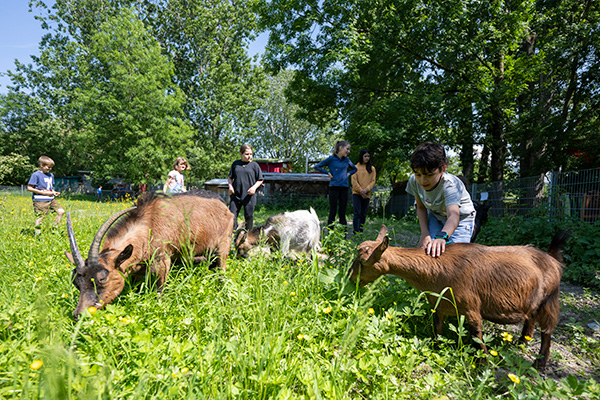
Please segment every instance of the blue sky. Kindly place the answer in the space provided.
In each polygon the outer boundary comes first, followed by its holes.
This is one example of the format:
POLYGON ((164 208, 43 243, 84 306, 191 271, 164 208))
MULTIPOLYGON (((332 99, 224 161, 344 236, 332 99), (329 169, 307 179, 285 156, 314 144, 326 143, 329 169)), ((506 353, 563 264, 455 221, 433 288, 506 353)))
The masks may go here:
MULTIPOLYGON (((28 0, 0 0, 0 73, 4 73, 8 70, 14 70, 14 60, 17 59, 21 62, 26 64, 31 62, 30 54, 38 54, 38 46, 42 37, 45 32, 41 29, 40 22, 34 19, 34 12, 28 12, 28 0)), ((0 76, 0 93, 7 93, 6 85, 10 84, 10 80, 5 76, 0 76)))
MULTIPOLYGON (((40 23, 34 17, 39 14, 39 11, 28 12, 28 0, 0 0, 0 93, 7 93, 7 87, 10 83, 9 78, 3 74, 8 70, 14 70, 15 66, 14 61, 16 59, 25 64, 31 63, 30 55, 37 55, 38 51, 39 43, 42 37, 46 32, 41 28, 40 23)), ((267 38, 267 34, 262 34, 255 42, 250 45, 249 54, 253 55, 257 53, 263 53, 267 38)), ((53 0, 48 0, 46 4, 53 4, 53 0)))

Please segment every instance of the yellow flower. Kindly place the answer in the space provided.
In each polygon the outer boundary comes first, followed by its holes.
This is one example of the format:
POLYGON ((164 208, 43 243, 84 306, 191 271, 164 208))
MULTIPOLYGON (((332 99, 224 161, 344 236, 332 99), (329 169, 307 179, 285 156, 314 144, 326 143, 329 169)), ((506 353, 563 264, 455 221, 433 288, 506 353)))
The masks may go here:
POLYGON ((90 314, 93 315, 95 312, 96 314, 97 309, 96 307, 92 306, 87 309, 90 314))
POLYGON ((489 353, 493 356, 495 357, 498 356, 498 352, 494 350, 490 350, 489 353))
POLYGON ((520 383, 520 378, 514 374, 513 373, 509 373, 508 376, 513 382, 517 384, 520 383))
POLYGON ((303 340, 305 338, 303 334, 298 334, 297 338, 299 339, 297 340, 303 340))
POLYGON ((37 282, 43 279, 42 277, 36 277, 35 280, 35 282, 37 282))
POLYGON ((533 338, 529 336, 524 336, 525 340, 529 341, 533 340, 533 338))
POLYGON ((68 294, 64 293, 60 296, 63 298, 67 298, 70 296, 68 294))
POLYGON ((389 320, 391 320, 393 318, 392 315, 388 314, 386 314, 386 318, 389 320))
POLYGON ((172 378, 176 379, 177 377, 178 379, 179 375, 175 373, 172 373, 172 378))
POLYGON ((30 364, 30 368, 34 370, 39 370, 43 365, 43 361, 39 360, 35 360, 30 364))
POLYGON ((187 374, 189 371, 190 370, 186 367, 185 367, 181 369, 181 373, 183 374, 187 374))
POLYGON ((286 285, 289 283, 286 281, 284 281, 283 284, 286 285))
POLYGON ((513 340, 513 336, 510 334, 505 335, 503 338, 505 341, 509 341, 509 342, 513 340))
POLYGON ((376 311, 372 308, 369 308, 368 311, 369 314, 374 314, 375 312, 376 311))
POLYGON ((323 313, 327 314, 331 312, 332 310, 332 308, 331 307, 327 307, 322 310, 323 312, 323 313))
POLYGON ((129 318, 125 317, 119 317, 119 320, 124 323, 127 324, 133 322, 133 320, 129 318))
POLYGON ((296 294, 297 293, 293 291, 289 294, 292 296, 295 296, 296 294))
POLYGON ((431 312, 434 313, 437 311, 435 309, 431 309, 431 312))

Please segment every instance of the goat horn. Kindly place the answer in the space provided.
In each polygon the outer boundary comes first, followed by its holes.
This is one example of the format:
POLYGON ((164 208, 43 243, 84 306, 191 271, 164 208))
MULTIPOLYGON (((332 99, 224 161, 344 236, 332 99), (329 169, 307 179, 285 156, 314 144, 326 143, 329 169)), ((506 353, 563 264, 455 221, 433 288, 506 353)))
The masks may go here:
POLYGON ((73 260, 75 263, 77 273, 81 273, 84 267, 85 263, 82 256, 77 244, 72 226, 70 211, 67 214, 67 229, 69 241, 70 243, 71 253, 73 257, 73 260))
POLYGON ((99 229, 96 234, 91 245, 88 256, 88 265, 93 265, 98 263, 99 255, 99 250, 101 242, 104 236, 108 230, 117 219, 124 214, 136 208, 135 206, 118 212, 114 214, 107 220, 103 224, 99 229))
POLYGON ((242 232, 247 232, 247 230, 242 226, 241 226, 235 231, 234 236, 234 241, 236 241, 238 237, 239 237, 242 232))

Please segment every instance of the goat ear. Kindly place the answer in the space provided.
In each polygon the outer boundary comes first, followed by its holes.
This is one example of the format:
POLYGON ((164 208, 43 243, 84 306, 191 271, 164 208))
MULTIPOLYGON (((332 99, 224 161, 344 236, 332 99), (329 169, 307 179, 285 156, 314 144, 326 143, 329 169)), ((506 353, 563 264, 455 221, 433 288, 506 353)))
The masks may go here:
POLYGON ((373 257, 375 262, 379 261, 383 253, 389 246, 389 237, 385 236, 381 242, 376 248, 373 253, 372 257, 373 257))
POLYGON ((117 257, 116 262, 116 268, 117 268, 126 260, 131 257, 133 251, 133 247, 130 243, 117 257))
POLYGON ((68 260, 71 264, 75 265, 75 262, 73 257, 71 253, 67 251, 65 251, 65 255, 68 260))
POLYGON ((381 241, 387 234, 387 228, 383 223, 380 229, 380 230, 376 239, 376 241, 381 241))

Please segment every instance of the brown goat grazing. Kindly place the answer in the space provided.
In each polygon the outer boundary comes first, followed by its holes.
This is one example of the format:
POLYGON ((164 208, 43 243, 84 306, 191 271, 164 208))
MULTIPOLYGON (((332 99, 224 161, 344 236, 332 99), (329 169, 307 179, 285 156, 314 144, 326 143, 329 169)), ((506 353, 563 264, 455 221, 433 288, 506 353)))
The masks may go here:
POLYGON ((76 319, 83 310, 91 306, 102 307, 113 301, 121 292, 124 287, 126 277, 131 273, 140 274, 150 271, 157 274, 157 290, 162 292, 171 264, 171 258, 178 258, 191 254, 196 262, 204 260, 211 254, 217 257, 216 264, 225 270, 231 242, 231 232, 233 228, 233 215, 218 195, 205 191, 191 191, 171 196, 150 193, 138 199, 136 206, 119 212, 110 217, 100 228, 96 234, 90 248, 87 260, 82 257, 75 239, 71 223, 70 212, 67 217, 67 226, 71 252, 64 252, 68 259, 75 267, 73 274, 73 282, 80 292, 79 301, 74 313, 76 319), (115 226, 111 227, 120 216, 126 214, 115 226), (105 234, 106 235, 101 252, 100 245, 105 234))
MULTIPOLYGON (((449 244, 442 255, 435 258, 427 255, 423 249, 390 247, 386 227, 382 226, 376 240, 361 243, 358 248, 358 256, 353 263, 350 273, 350 280, 358 279, 361 287, 386 274, 398 275, 420 291, 439 293, 451 286, 457 309, 448 301, 440 301, 434 316, 435 333, 440 335, 445 317, 459 314, 464 315, 473 336, 479 338, 483 350, 488 352, 482 341, 482 318, 500 324, 524 323, 520 340, 524 341, 526 336, 533 337, 536 321, 541 327, 541 343, 540 356, 536 362, 538 369, 543 370, 548 360, 552 333, 559 319, 559 287, 562 274, 562 248, 568 238, 568 233, 560 232, 556 234, 546 253, 532 246, 496 246, 490 247, 469 243, 449 244)), ((439 297, 427 293, 428 300, 433 308, 439 297)))

